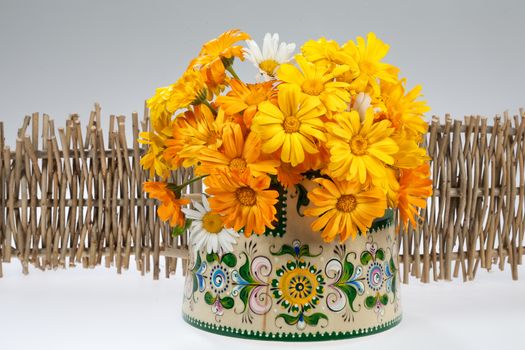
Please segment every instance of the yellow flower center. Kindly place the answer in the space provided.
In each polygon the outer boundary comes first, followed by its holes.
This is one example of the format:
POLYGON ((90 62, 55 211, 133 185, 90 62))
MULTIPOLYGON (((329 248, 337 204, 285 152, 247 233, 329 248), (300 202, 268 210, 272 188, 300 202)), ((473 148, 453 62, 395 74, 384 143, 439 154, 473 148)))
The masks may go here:
POLYGON ((202 219, 203 227, 206 231, 210 233, 215 234, 219 233, 223 228, 223 223, 222 219, 219 214, 209 212, 204 215, 202 219))
POLYGON ((287 133, 294 133, 299 131, 301 123, 299 119, 297 117, 293 116, 289 116, 285 118, 283 125, 284 131, 287 133))
POLYGON ((282 298, 288 301, 292 305, 304 305, 310 303, 315 296, 317 296, 317 289, 319 284, 316 278, 316 275, 307 269, 303 268, 297 268, 285 272, 279 282, 279 290, 282 291, 282 298))
POLYGON ((354 210, 357 204, 357 201, 354 195, 342 195, 338 200, 336 204, 336 209, 340 211, 345 213, 349 213, 354 210))
POLYGON ((323 90, 324 90, 324 86, 322 81, 318 79, 307 79, 302 83, 301 87, 303 92, 309 95, 316 96, 320 95, 323 90))
POLYGON ((273 77, 275 70, 279 64, 279 63, 272 59, 268 59, 259 63, 259 68, 267 74, 273 77))
POLYGON ((235 193, 236 196, 238 201, 244 206, 254 206, 256 203, 256 194, 254 190, 249 187, 241 187, 236 190, 235 193))
POLYGON ((255 105, 257 105, 262 102, 266 100, 266 95, 262 92, 258 91, 254 91, 245 98, 245 103, 250 106, 255 105))
POLYGON ((235 158, 230 161, 229 166, 230 169, 233 170, 237 171, 242 172, 246 170, 246 166, 247 164, 245 160, 241 158, 235 158))
POLYGON ((359 135, 355 135, 350 141, 350 147, 353 154, 358 155, 363 155, 367 153, 368 144, 367 139, 359 135))

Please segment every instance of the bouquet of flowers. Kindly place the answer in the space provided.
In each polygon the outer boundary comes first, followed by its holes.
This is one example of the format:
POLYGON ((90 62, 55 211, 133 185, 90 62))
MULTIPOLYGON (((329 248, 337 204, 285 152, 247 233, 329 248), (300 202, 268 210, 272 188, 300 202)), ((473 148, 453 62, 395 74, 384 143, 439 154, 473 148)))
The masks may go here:
POLYGON ((151 116, 151 131, 142 133, 139 141, 150 146, 141 160, 142 166, 163 181, 145 183, 144 188, 151 198, 159 199, 158 216, 174 227, 174 233, 190 230, 190 243, 197 249, 206 249, 208 253, 231 251, 239 235, 261 234, 275 226, 279 192, 287 189, 303 192, 302 200, 310 204, 303 214, 315 218, 311 226, 312 230, 320 233, 324 241, 329 242, 338 237, 342 242, 368 230, 374 219, 382 217, 388 208, 398 209, 401 225, 416 225, 419 208, 424 207, 431 191, 428 157, 422 142, 428 126, 422 115, 430 109, 420 99, 421 86, 406 91, 406 80, 399 77, 399 68, 382 61, 390 48, 372 33, 341 45, 335 41, 323 38, 306 42, 294 56, 295 44, 280 43, 278 34, 265 34, 262 48, 241 30, 230 30, 203 45, 199 55, 191 61, 183 75, 174 84, 156 89, 156 94, 147 101, 151 116), (247 60, 259 70, 253 83, 241 80, 234 69, 235 63, 247 60), (182 167, 193 168, 194 178, 182 184, 168 182, 170 172, 182 167), (201 180, 205 183, 202 198, 191 201, 186 194, 188 184, 201 180), (305 179, 316 185, 307 189, 302 184, 305 179))

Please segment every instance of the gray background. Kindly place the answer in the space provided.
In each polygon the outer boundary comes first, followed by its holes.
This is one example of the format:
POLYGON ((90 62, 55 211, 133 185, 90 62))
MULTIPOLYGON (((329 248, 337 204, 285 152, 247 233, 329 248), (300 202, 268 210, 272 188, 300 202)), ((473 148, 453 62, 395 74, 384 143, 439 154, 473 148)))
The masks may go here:
MULTIPOLYGON (((6 121, 7 141, 11 143, 24 115, 36 111, 49 113, 61 126, 68 113, 78 112, 86 119, 93 102, 100 101, 105 117, 110 113, 128 115, 143 108, 143 101, 153 93, 155 87, 171 83, 178 77, 203 42, 230 28, 239 27, 260 41, 266 31, 278 31, 285 40, 298 42, 324 35, 342 42, 373 30, 392 47, 388 61, 399 66, 411 86, 420 83, 434 114, 451 113, 456 116, 475 113, 491 116, 506 109, 513 111, 524 105, 525 49, 524 5, 508 1, 468 2, 437 0, 431 2, 323 1, 194 1, 22 1, 0 0, 0 120, 6 121)), ((5 277, 0 281, 0 349, 103 349, 254 349, 407 349, 441 350, 446 348, 471 349, 514 348, 523 341, 525 268, 520 266, 520 281, 512 281, 507 267, 505 273, 480 271, 475 281, 458 286, 462 282, 421 284, 414 280, 402 287, 404 320, 396 329, 377 336, 322 344, 278 344, 232 339, 210 335, 184 325, 180 316, 182 276, 151 282, 151 276, 142 277, 133 269, 117 276, 114 269, 40 271, 32 269, 30 277, 22 276, 19 263, 4 264, 5 277)), ((251 78, 256 71, 247 64, 240 69, 244 78, 251 78)))
MULTIPOLYGON (((422 83, 424 94, 433 110, 428 115, 450 113, 456 117, 472 114, 493 115, 507 109, 513 112, 524 105, 525 51, 524 5, 518 1, 336 1, 231 1, 227 0, 215 1, 24 1, 0 0, 0 120, 9 121, 6 125, 7 143, 14 143, 14 135, 24 115, 37 111, 49 113, 60 127, 69 113, 78 112, 86 119, 94 101, 101 102, 103 114, 126 114, 143 110, 143 101, 154 92, 155 87, 166 85, 176 80, 192 57, 197 54, 203 42, 230 28, 241 28, 260 42, 267 31, 278 32, 285 41, 294 41, 299 45, 309 39, 324 36, 343 42, 372 31, 392 46, 387 61, 400 67, 402 75, 408 78, 409 87, 422 83)), ((250 64, 237 65, 242 77, 251 80, 256 72, 250 64)))

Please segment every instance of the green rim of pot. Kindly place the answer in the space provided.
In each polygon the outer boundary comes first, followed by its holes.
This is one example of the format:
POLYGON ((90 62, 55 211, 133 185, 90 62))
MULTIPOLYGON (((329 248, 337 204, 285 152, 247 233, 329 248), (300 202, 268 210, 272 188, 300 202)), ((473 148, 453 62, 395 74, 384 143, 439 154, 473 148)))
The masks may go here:
POLYGON ((249 330, 245 330, 201 321, 193 318, 183 313, 183 320, 194 327, 210 333, 226 336, 247 339, 252 339, 270 341, 299 342, 308 342, 347 339, 361 337, 375 334, 383 332, 398 325, 402 319, 401 315, 390 321, 384 323, 375 327, 363 328, 345 332, 334 332, 296 333, 271 333, 249 330))

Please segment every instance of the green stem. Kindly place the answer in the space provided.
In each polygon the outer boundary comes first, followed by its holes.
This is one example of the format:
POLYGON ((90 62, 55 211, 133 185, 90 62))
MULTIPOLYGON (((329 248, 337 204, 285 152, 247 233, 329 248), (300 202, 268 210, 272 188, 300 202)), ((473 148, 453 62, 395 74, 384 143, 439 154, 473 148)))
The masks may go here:
POLYGON ((219 114, 218 113, 218 111, 211 105, 209 101, 205 100, 203 100, 202 103, 203 104, 207 106, 212 112, 215 115, 219 114))
POLYGON ((203 175, 191 179, 184 183, 180 185, 178 185, 174 183, 170 183, 168 184, 168 188, 175 193, 180 195, 180 191, 187 186, 197 181, 201 180, 207 176, 208 175, 203 175))
POLYGON ((240 80, 239 76, 237 74, 233 68, 233 67, 234 66, 230 65, 226 67, 226 69, 232 76, 234 78, 238 80, 240 80))

